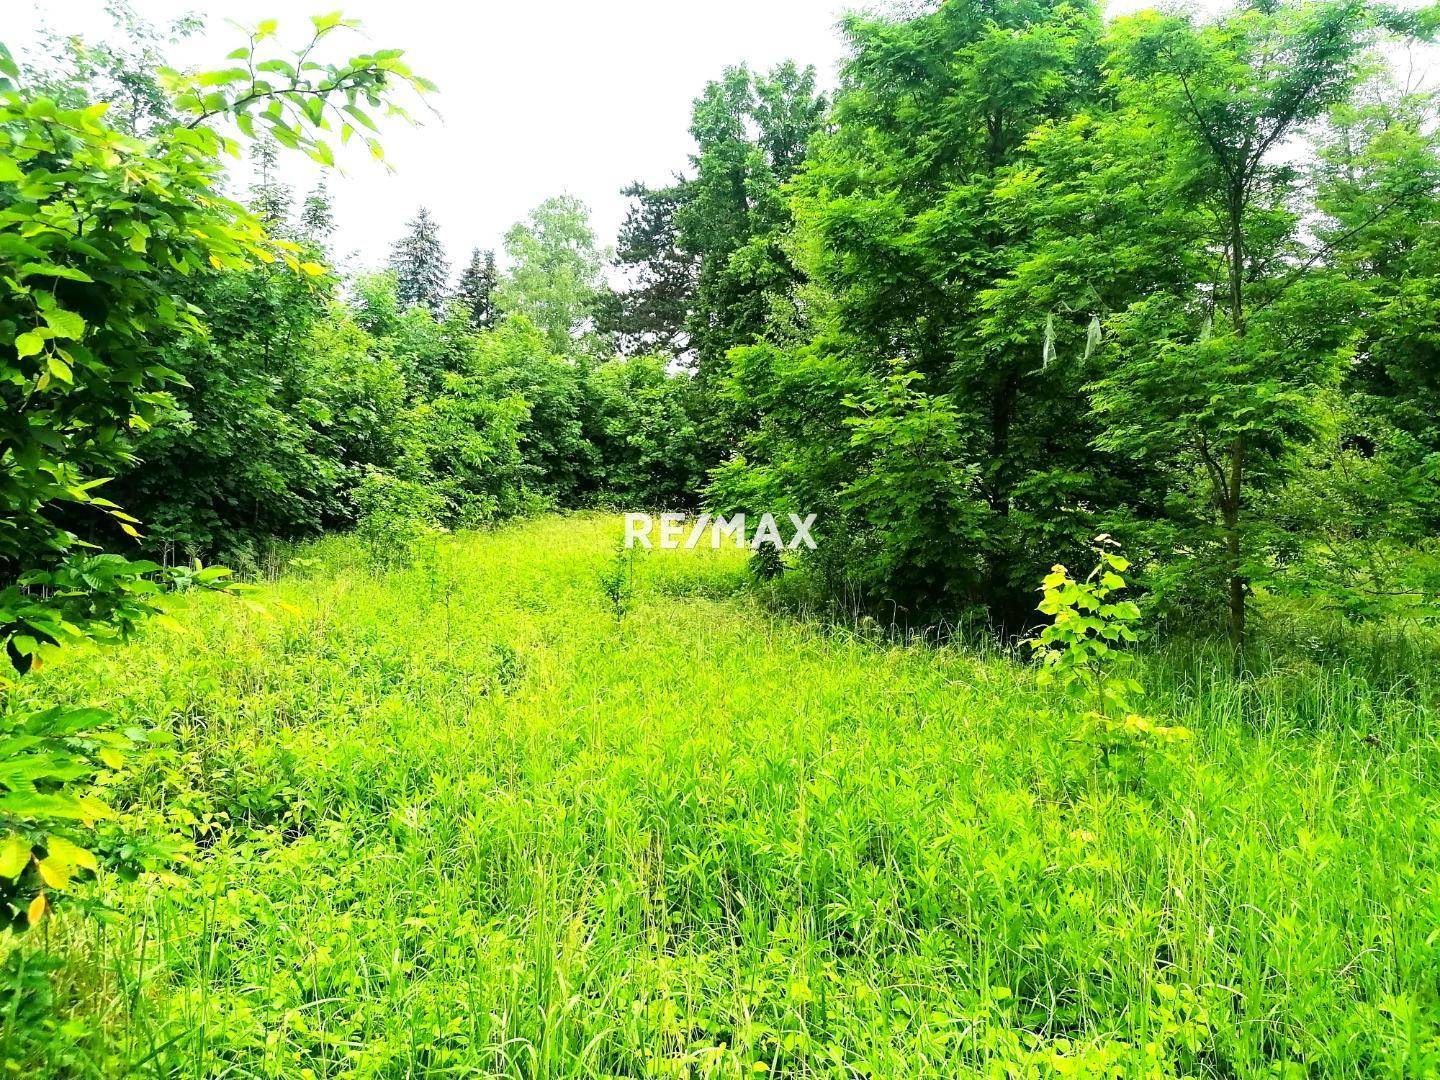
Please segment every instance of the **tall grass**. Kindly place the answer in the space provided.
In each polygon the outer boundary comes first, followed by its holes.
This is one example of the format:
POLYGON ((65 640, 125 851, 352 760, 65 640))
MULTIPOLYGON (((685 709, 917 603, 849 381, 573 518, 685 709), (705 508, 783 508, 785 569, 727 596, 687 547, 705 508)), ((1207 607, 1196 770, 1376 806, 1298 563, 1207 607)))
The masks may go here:
POLYGON ((1421 644, 1344 651, 1332 641, 1290 642, 1243 684, 1200 648, 1149 659, 1150 708, 1194 730, 1195 739, 1132 775, 1107 771, 1075 736, 1078 720, 1035 689, 1031 672, 1002 655, 892 644, 768 614, 749 598, 738 553, 655 553, 640 561, 631 611, 619 620, 598 584, 621 530, 617 519, 572 516, 446 541, 437 569, 375 577, 344 539, 316 546, 305 569, 269 587, 273 614, 262 618, 213 597, 181 601, 187 638, 154 633, 131 649, 80 654, 28 683, 37 700, 89 700, 177 736, 171 760, 124 777, 116 797, 150 830, 174 829, 194 843, 192 861, 172 883, 99 881, 120 920, 56 919, 47 945, 65 956, 55 1011, 70 1061, 25 1061, 32 1074, 293 1077, 519 1076, 1421 1076, 1440 1070, 1440 801, 1436 664, 1421 644))

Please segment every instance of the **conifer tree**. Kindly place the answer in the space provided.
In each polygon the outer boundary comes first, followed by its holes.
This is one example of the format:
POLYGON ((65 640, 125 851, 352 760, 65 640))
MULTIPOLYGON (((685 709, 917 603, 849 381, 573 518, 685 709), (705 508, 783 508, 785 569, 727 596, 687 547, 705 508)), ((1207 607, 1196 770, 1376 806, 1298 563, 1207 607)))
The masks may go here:
POLYGON ((601 312, 601 330, 614 336, 621 351, 630 354, 647 354, 659 350, 674 357, 685 353, 689 345, 688 322, 692 318, 701 255, 681 248, 676 216, 688 197, 685 182, 678 180, 672 186, 653 188, 637 181, 621 192, 633 202, 619 233, 616 263, 630 278, 629 288, 609 294, 601 312))
POLYGON ((395 276, 397 300, 403 310, 419 305, 438 313, 445 302, 449 277, 449 265, 438 232, 438 227, 428 210, 422 207, 408 226, 408 231, 392 248, 390 267, 395 276))
POLYGON ((471 325, 478 329, 489 329, 495 324, 496 310, 493 294, 497 283, 496 257, 493 251, 475 248, 458 284, 456 297, 471 325))

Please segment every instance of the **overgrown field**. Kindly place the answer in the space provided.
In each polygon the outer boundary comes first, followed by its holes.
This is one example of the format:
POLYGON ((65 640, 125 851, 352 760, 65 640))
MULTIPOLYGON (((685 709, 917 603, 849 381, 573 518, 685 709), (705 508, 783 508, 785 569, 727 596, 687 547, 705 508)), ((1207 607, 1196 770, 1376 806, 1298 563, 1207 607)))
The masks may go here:
POLYGON ((631 610, 619 622, 599 583, 622 530, 617 518, 554 518, 446 541, 435 561, 377 578, 349 540, 323 542, 263 594, 268 616, 216 595, 181 601, 184 637, 153 626, 125 649, 76 651, 22 685, 36 701, 87 701, 174 736, 165 763, 121 773, 108 797, 150 833, 186 836, 191 858, 172 882, 102 880, 92 887, 123 914, 108 923, 62 912, 19 946, 64 955, 49 1006, 40 992, 7 1002, 7 1052, 32 1074, 304 1077, 515 1076, 1421 1076, 1440 1070, 1440 761, 1435 654, 1397 640, 1340 647, 1294 635, 1242 686, 1206 654, 1157 656, 1145 664, 1151 714, 1191 728, 1194 739, 1119 767, 1073 739, 1079 721, 1007 656, 891 644, 766 613, 754 596, 739 552, 653 553, 639 561, 631 610), (36 1012, 60 1025, 42 1038, 36 1012))

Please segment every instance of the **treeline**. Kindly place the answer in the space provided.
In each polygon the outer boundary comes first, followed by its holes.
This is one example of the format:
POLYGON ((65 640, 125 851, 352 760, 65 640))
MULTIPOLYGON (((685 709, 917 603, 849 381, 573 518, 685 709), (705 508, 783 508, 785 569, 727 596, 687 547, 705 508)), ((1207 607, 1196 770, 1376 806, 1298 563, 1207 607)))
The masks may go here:
POLYGON ((1076 560, 1096 533, 1114 533, 1135 559, 1153 613, 1185 628, 1226 627, 1238 643, 1256 594, 1313 596, 1355 615, 1434 616, 1440 579, 1440 210, 1434 93, 1393 81, 1387 55, 1433 40, 1438 13, 1343 0, 1243 4, 1211 20, 1152 11, 1107 22, 1094 2, 945 2, 914 18, 848 18, 849 56, 833 103, 816 96, 812 77, 786 65, 764 78, 733 70, 696 101, 692 168, 668 188, 638 188, 619 251, 638 286, 613 302, 624 338, 689 359, 704 397, 712 508, 820 514, 808 579, 821 595, 923 621, 981 612, 1003 627, 1031 620, 1034 584, 1054 562, 1076 560))
MULTIPOLYGON (((798 170, 827 107, 813 72, 786 63, 765 77, 731 69, 695 102, 696 176, 673 188, 630 187, 638 209, 625 224, 616 255, 600 246, 583 204, 568 195, 544 201, 505 235, 501 253, 476 248, 456 266, 433 216, 420 208, 383 269, 351 276, 334 270, 332 203, 323 182, 302 198, 279 180, 274 138, 251 143, 252 183, 235 197, 271 237, 292 247, 305 273, 281 260, 179 275, 169 285, 198 315, 200 329, 155 340, 156 360, 176 376, 164 395, 163 422, 136 431, 105 492, 143 524, 143 535, 125 543, 167 563, 202 556, 249 570, 274 545, 381 519, 388 542, 400 543, 406 528, 481 526, 540 509, 601 506, 685 509, 701 504, 711 470, 732 452, 734 411, 717 390, 729 348, 757 339, 780 315, 799 273, 781 246, 792 224, 783 184, 798 170)), ((131 106, 109 114, 121 130, 137 135, 175 125, 175 105, 161 83, 168 35, 123 12, 119 42, 54 39, 50 68, 34 74, 59 101, 124 100, 131 106)))
POLYGON ((435 224, 423 210, 395 246, 390 269, 344 281, 330 271, 328 195, 320 187, 299 204, 271 176, 273 149, 262 143, 249 206, 272 234, 297 244, 318 274, 299 276, 283 264, 215 272, 188 283, 189 301, 205 313, 206 334, 178 341, 165 357, 185 383, 172 391, 178 414, 139 444, 135 462, 112 486, 118 500, 147 523, 147 543, 247 564, 274 539, 291 540, 354 526, 366 511, 402 512, 406 503, 416 516, 450 528, 476 527, 542 508, 611 505, 684 506, 703 477, 695 453, 696 402, 691 381, 658 356, 605 356, 598 338, 587 333, 603 263, 581 206, 572 199, 550 199, 506 236, 512 268, 497 274, 493 255, 478 252, 454 282, 435 224))
MULTIPOLYGON (((621 357, 599 324, 607 263, 581 203, 567 196, 546 200, 504 236, 503 267, 493 252, 476 251, 456 274, 431 215, 420 209, 382 269, 353 276, 337 273, 331 250, 334 212, 324 180, 301 199, 279 178, 278 152, 297 148, 328 165, 334 150, 268 113, 257 120, 242 101, 235 120, 249 147, 252 182, 231 195, 234 214, 268 237, 282 257, 214 259, 201 268, 155 266, 178 324, 146 332, 146 356, 165 386, 146 393, 148 414, 107 445, 105 494, 133 523, 99 542, 170 562, 219 559, 246 570, 275 544, 356 526, 367 513, 402 519, 416 526, 475 527, 538 509, 604 505, 679 507, 692 504, 704 481, 696 428, 703 409, 692 382, 667 355, 632 349, 621 357)), ((137 145, 184 129, 189 101, 175 92, 164 53, 198 25, 191 18, 158 30, 119 4, 113 41, 54 36, 38 51, 24 76, 55 109, 90 109, 137 145)), ((61 499, 43 510, 78 537, 93 533, 93 508, 61 499)), ((320 131, 368 131, 354 115, 358 92, 347 88, 334 117, 305 118, 320 131)), ((337 16, 314 21, 321 35, 352 25, 337 16)), ((283 70, 258 74, 261 97, 283 70)), ((274 24, 262 23, 256 40, 272 43, 274 24)), ((144 239, 120 237, 143 255, 144 239)))
MULTIPOLYGON (((279 265, 194 275, 179 285, 208 330, 162 347, 179 415, 143 438, 112 490, 148 524, 148 542, 240 560, 267 542, 352 526, 366 510, 407 501, 448 528, 484 524, 539 507, 604 505, 817 514, 818 551, 791 565, 814 596, 919 623, 981 616, 1008 629, 1031 621, 1034 585, 1053 563, 1082 558, 1096 533, 1113 533, 1131 554, 1152 615, 1184 628, 1227 628, 1238 643, 1256 594, 1311 596, 1353 615, 1432 616, 1440 583, 1440 173, 1434 95, 1394 83, 1385 51, 1430 41, 1437 15, 1350 0, 1242 5, 1211 20, 1150 12, 1106 22, 1096 3, 946 3, 916 16, 848 18, 850 54, 834 96, 821 93, 813 69, 727 70, 693 102, 691 158, 667 185, 636 184, 614 255, 601 248, 577 200, 549 199, 506 234, 503 253, 474 250, 455 273, 433 219, 420 211, 383 272, 342 280, 329 267, 330 212, 323 188, 298 203, 278 182, 264 141, 247 203, 271 232, 296 244, 314 275, 279 265)), ((143 88, 154 59, 111 51, 74 67, 77 84, 110 66, 143 88)), ((135 124, 159 123, 166 96, 135 93, 135 124)))

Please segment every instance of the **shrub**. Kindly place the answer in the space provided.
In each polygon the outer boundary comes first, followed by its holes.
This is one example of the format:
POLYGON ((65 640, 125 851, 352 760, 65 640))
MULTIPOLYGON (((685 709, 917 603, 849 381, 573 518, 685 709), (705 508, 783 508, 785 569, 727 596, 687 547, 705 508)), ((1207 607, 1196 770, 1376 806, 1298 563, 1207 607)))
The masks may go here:
POLYGON ((379 470, 370 470, 356 491, 356 502, 360 513, 357 534, 370 565, 380 571, 406 569, 416 564, 437 542, 444 531, 438 522, 444 509, 444 500, 425 485, 397 478, 379 470))
POLYGON ((1057 687, 1064 698, 1075 705, 1088 706, 1080 734, 1081 740, 1099 747, 1103 763, 1110 764, 1114 756, 1136 755, 1142 768, 1146 751, 1190 737, 1186 728, 1160 724, 1135 712, 1145 690, 1132 673, 1137 659, 1128 647, 1141 640, 1140 609, 1133 601, 1115 598, 1127 585, 1122 573, 1131 567, 1112 538, 1103 534, 1094 540, 1098 564, 1084 581, 1075 580, 1064 566, 1056 565, 1042 583, 1043 598, 1039 610, 1053 619, 1029 644, 1044 664, 1037 679, 1042 687, 1057 687))

